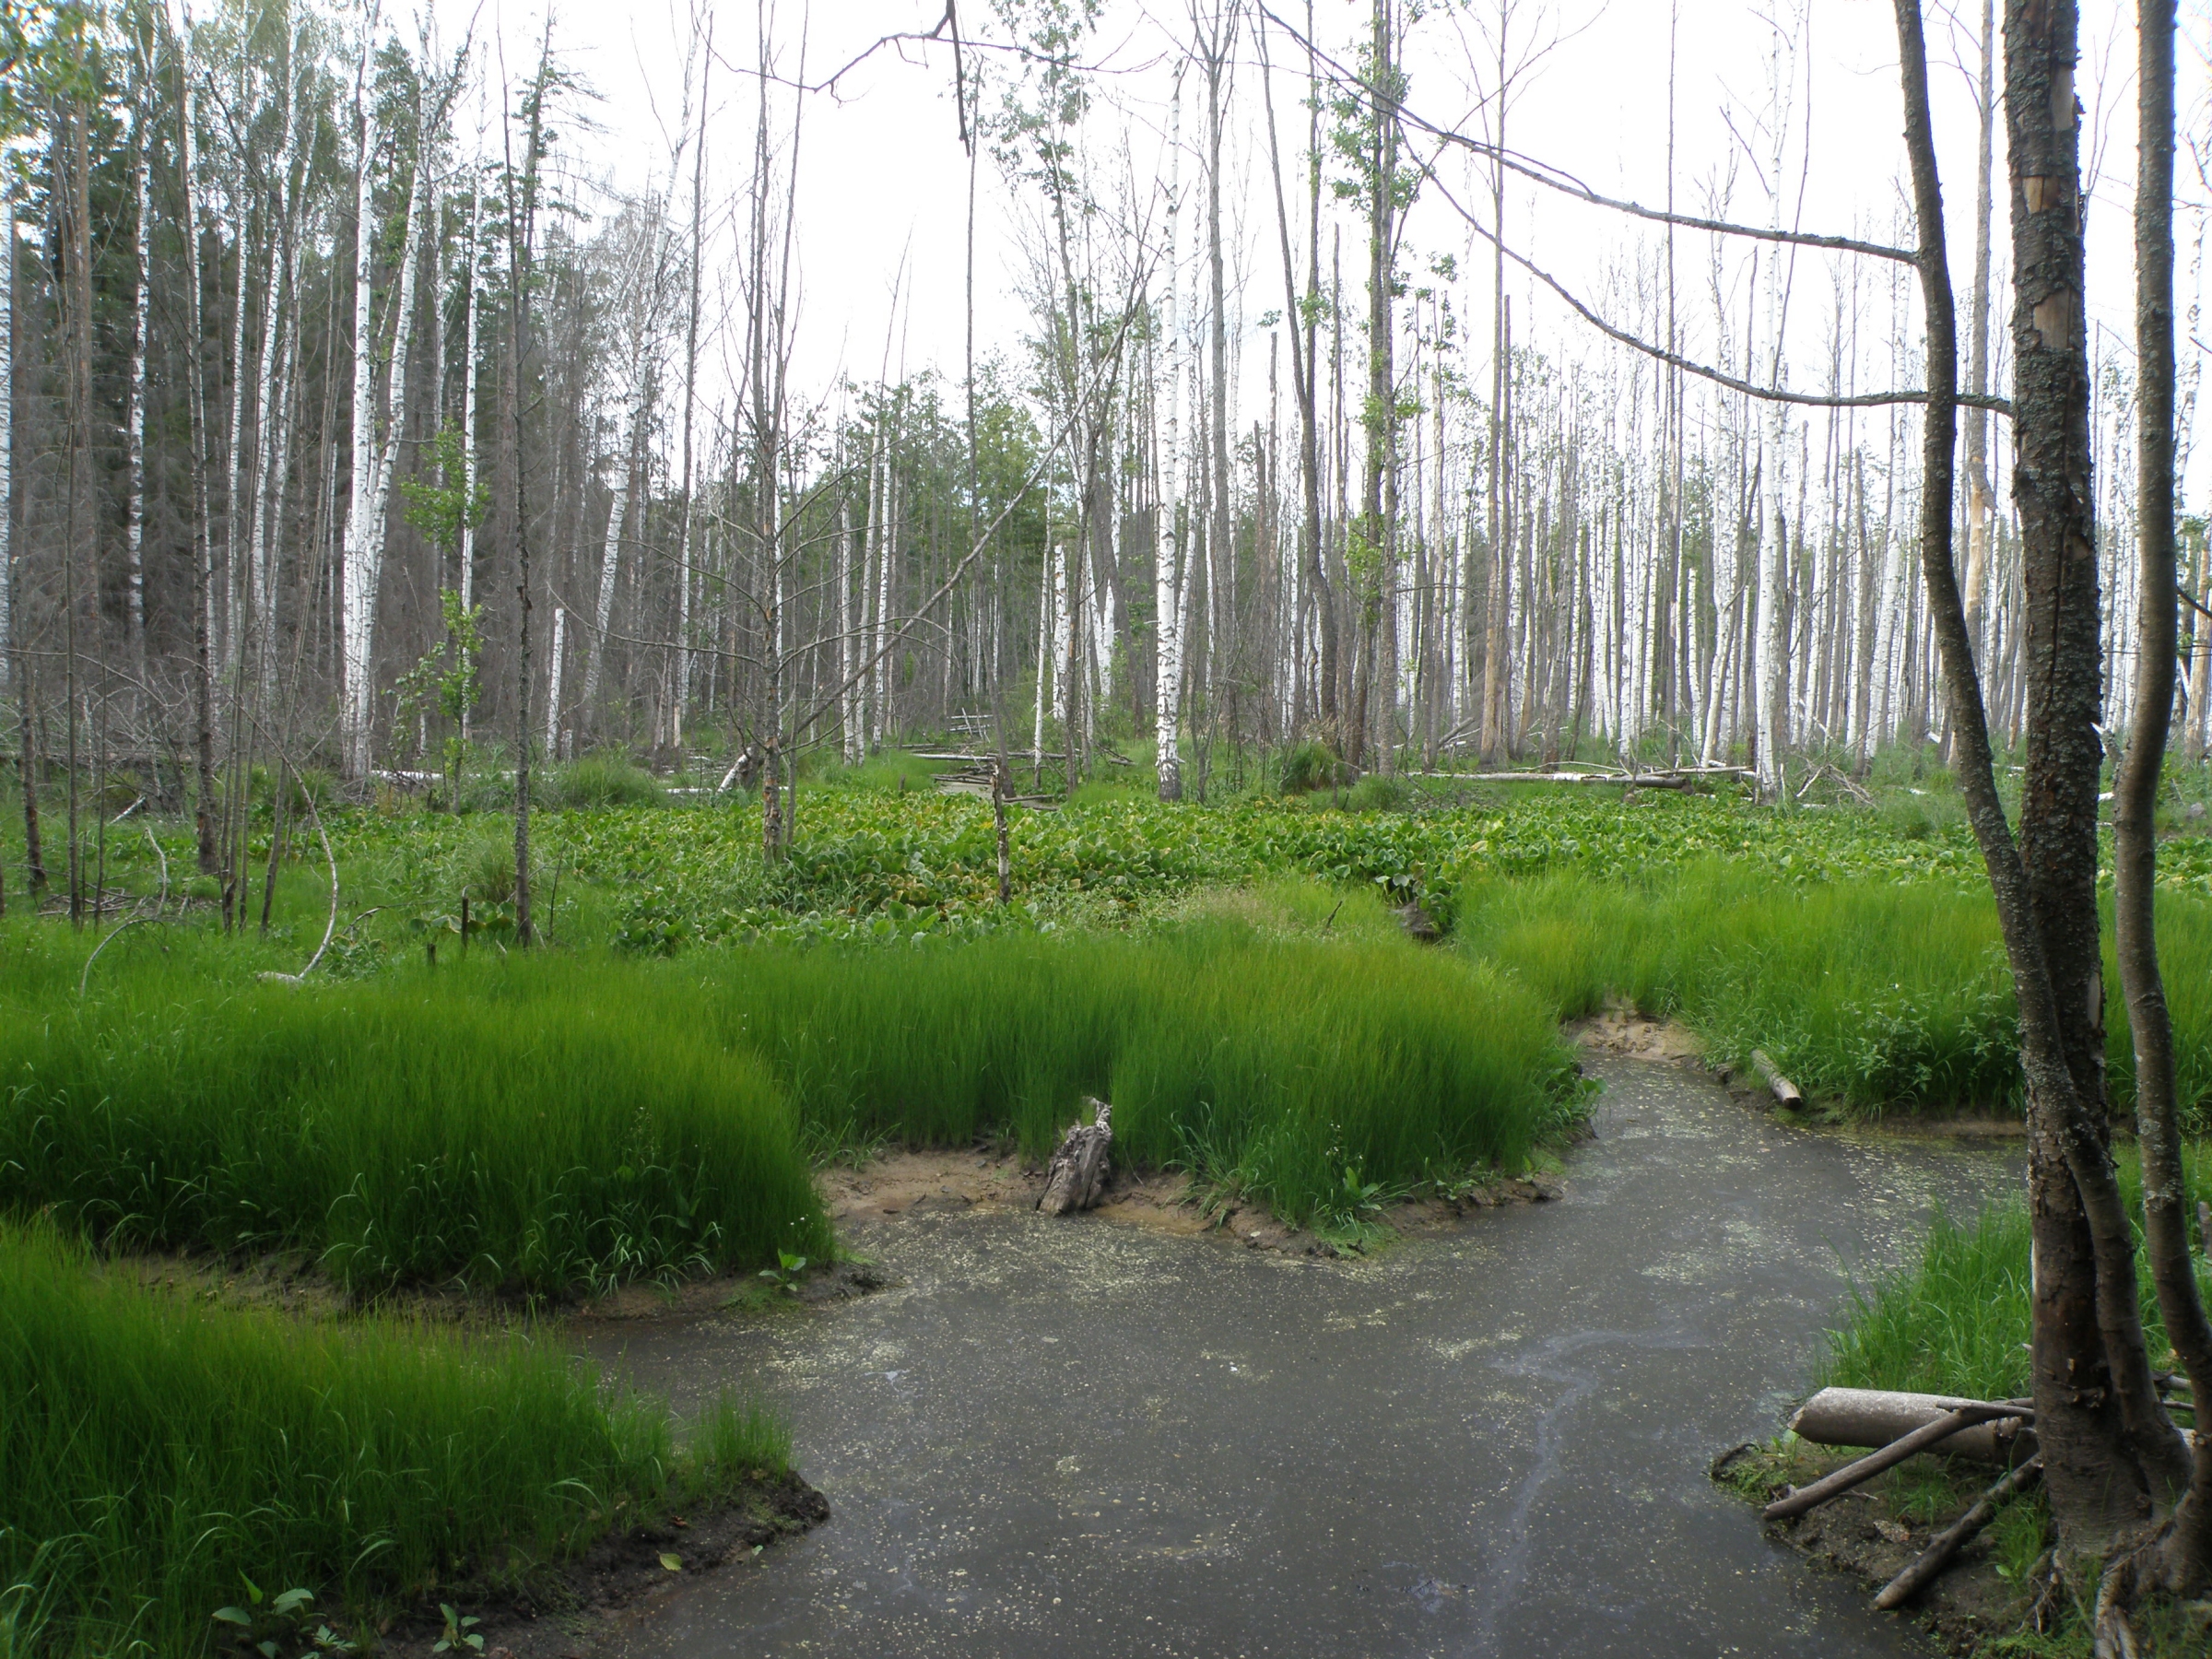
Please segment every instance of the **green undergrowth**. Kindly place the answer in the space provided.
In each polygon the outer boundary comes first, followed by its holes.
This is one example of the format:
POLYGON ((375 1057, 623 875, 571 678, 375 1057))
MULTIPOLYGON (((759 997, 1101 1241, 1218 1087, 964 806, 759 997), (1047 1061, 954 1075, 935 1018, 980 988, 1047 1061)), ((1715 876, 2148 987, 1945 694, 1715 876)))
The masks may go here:
MULTIPOLYGON (((1918 1255, 1905 1266, 1855 1283, 1841 1327, 1831 1334, 1821 1383, 1998 1398, 2025 1396, 2031 1383, 2028 1347, 2030 1287, 2029 1220, 2023 1201, 2011 1200, 1988 1206, 1971 1220, 1936 1216, 1918 1255)), ((2184 1148, 2185 1213, 2193 1218, 2199 1200, 2212 1199, 2212 1143, 2199 1142, 2184 1148)), ((2173 1364, 2146 1262, 2138 1258, 2138 1283, 2147 1337, 2154 1362, 2173 1364)), ((2120 1178, 2131 1212, 2140 1215, 2140 1169, 2132 1147, 2122 1147, 2118 1159, 2120 1178)), ((2212 1259, 2197 1257, 2199 1288, 2212 1301, 2212 1259)))
MULTIPOLYGON (((1701 1034, 1715 1058, 1742 1069, 1759 1048, 1811 1097, 1850 1115, 1972 1108, 2017 1112, 2021 1088, 2014 1000, 1993 905, 1985 888, 1964 882, 1845 879, 1786 882, 1754 865, 1712 862, 1604 881, 1570 870, 1522 881, 1490 881, 1461 889, 1457 935, 1463 948, 1510 971, 1570 1019, 1618 998, 1653 1016, 1679 1018, 1701 1034)), ((2178 1087, 2187 1119, 2202 1127, 2212 1106, 2212 904, 2189 890, 2166 890, 2158 904, 2160 949, 2175 1030, 2178 1087)), ((2124 1108, 2132 1091, 2133 1057, 2118 972, 2107 960, 2109 1063, 2114 1100, 2124 1108)))
POLYGON ((0 1227, 0 1653, 196 1655, 213 1651, 218 1608, 302 1587, 341 1634, 372 1614, 456 1584, 519 1579, 611 1530, 789 1468, 790 1441, 774 1419, 724 1396, 679 1448, 661 1405, 606 1386, 558 1347, 373 1318, 330 1324, 200 1304, 115 1277, 50 1228, 0 1227))
POLYGON ((657 987, 635 973, 477 970, 398 973, 377 982, 287 985, 195 972, 220 947, 186 934, 171 948, 118 943, 80 1005, 74 994, 85 945, 52 928, 12 928, 0 935, 0 1201, 17 1212, 48 1208, 92 1237, 126 1248, 205 1248, 231 1254, 300 1247, 356 1293, 457 1279, 480 1288, 541 1293, 771 1262, 780 1249, 822 1254, 830 1234, 781 1088, 747 1056, 731 1054, 663 1010, 657 987))
MULTIPOLYGON (((2024 1200, 2011 1199, 1986 1206, 1969 1220, 1936 1213, 1919 1252, 1905 1265, 1853 1280, 1840 1327, 1830 1331, 1815 1385, 1874 1388, 1994 1399, 2023 1397, 2033 1392, 2029 1346, 2031 1311, 2030 1230, 2024 1200)), ((1924 1457, 1908 1461, 1872 1488, 1888 1510, 1926 1528, 1946 1523, 1971 1504, 1989 1477, 1988 1469, 1924 1457)), ((2044 1497, 2039 1490, 2006 1505, 1991 1526, 1999 1573, 2020 1586, 2055 1539, 2044 1497)), ((2049 1634, 2000 1634, 1976 1647, 1976 1653, 2088 1656, 2091 1650, 2088 1608, 2067 1602, 2049 1634)), ((2202 1634, 2183 1607, 2155 1602, 2138 1622, 2146 1653, 2200 1653, 2202 1634)), ((2137 1221, 2137 1285, 2146 1335, 2153 1363, 2169 1370, 2176 1365, 2144 1257, 2137 1221)), ((1744 1466, 1803 1483, 1842 1454, 1807 1463, 1811 1450, 1788 1437, 1744 1466)), ((2212 1195, 2212 1143, 2199 1141, 2184 1147, 2185 1213, 2212 1195)), ((2140 1216, 2140 1169, 2133 1147, 2122 1147, 2116 1160, 2130 1213, 2140 1216)), ((2212 1260, 2195 1257, 2199 1293, 2212 1300, 2212 1260)), ((1769 1492, 1746 1492, 1761 1502, 1769 1492)))

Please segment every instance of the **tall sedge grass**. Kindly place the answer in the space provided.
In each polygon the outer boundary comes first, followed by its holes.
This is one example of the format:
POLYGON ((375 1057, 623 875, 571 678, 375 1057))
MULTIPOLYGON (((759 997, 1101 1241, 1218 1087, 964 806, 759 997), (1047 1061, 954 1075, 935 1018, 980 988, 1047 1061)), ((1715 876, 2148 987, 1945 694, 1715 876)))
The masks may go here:
POLYGON ((510 1572, 574 1549, 625 1519, 789 1462, 789 1440, 775 1422, 724 1399, 684 1450, 673 1445, 665 1410, 637 1396, 607 1390, 562 1351, 516 1339, 468 1342, 446 1331, 371 1320, 335 1326, 274 1314, 205 1307, 111 1278, 50 1229, 0 1228, 0 1653, 195 1655, 209 1649, 215 1608, 246 1600, 246 1577, 268 1592, 307 1587, 324 1615, 422 1594, 463 1566, 510 1572))
POLYGON ((916 1144, 964 1145, 985 1134, 1008 1134, 1033 1155, 1048 1151, 1088 1094, 1112 1100, 1117 1154, 1151 1166, 1181 1161, 1236 1182, 1290 1219, 1311 1219, 1342 1192, 1347 1169, 1383 1184, 1406 1184, 1477 1166, 1520 1168, 1573 1109, 1573 1065, 1542 1001, 1493 971, 1396 943, 1316 942, 1264 938, 1250 927, 1215 920, 1145 937, 1013 935, 916 950, 750 950, 699 960, 688 970, 707 993, 729 1042, 757 1051, 787 1084, 807 1129, 822 1139, 888 1137, 916 1144))
POLYGON ((782 1094, 759 1066, 664 1016, 652 986, 633 974, 580 975, 486 967, 403 973, 385 982, 193 990, 147 953, 112 968, 81 1006, 38 952, 10 953, 0 986, 0 1205, 20 1211, 47 1207, 95 1237, 131 1246, 308 1250, 356 1291, 458 1278, 485 1287, 540 1291, 772 1261, 779 1248, 820 1254, 830 1235, 782 1094))
POLYGON ((747 947, 663 963, 580 955, 393 971, 378 982, 301 987, 225 981, 194 994, 152 949, 105 963, 81 1007, 69 980, 82 951, 65 940, 0 954, 0 1206, 53 1209, 94 1236, 134 1246, 310 1250, 357 1290, 452 1278, 535 1290, 824 1253, 832 1242, 802 1151, 879 1138, 941 1147, 1009 1135, 1032 1155, 1047 1153, 1088 1094, 1112 1100, 1120 1155, 1149 1166, 1179 1162, 1235 1183, 1292 1220, 1312 1219, 1346 1190, 1347 1172, 1392 1187, 1524 1163, 1574 1110, 1574 1065, 1542 1000, 1496 971, 1391 939, 1286 940, 1218 918, 1141 937, 1015 935, 917 949, 747 947))
MULTIPOLYGON (((2014 1199, 1989 1206, 1969 1222, 1938 1214, 1915 1261, 1853 1288, 1843 1328, 1831 1333, 1822 1383, 2000 1398, 2024 1396, 2031 1384, 2028 1347, 2030 1311, 2030 1223, 2024 1203, 2014 1199)), ((2184 1152, 2186 1211, 2212 1194, 2212 1148, 2201 1143, 2184 1152)), ((2168 1345, 2147 1265, 2138 1255, 2138 1285, 2147 1335, 2154 1361, 2162 1361, 2168 1345)), ((2140 1211, 2140 1168, 2131 1147, 2119 1157, 2121 1181, 2132 1213, 2140 1211)), ((2212 1300, 2212 1262, 2197 1260, 2199 1290, 2212 1300)))
MULTIPOLYGON (((1470 887, 1463 894, 1456 933, 1465 949, 1505 969, 1570 1018, 1618 995, 1651 1014, 1680 1018, 1706 1037, 1716 1056, 1741 1067, 1759 1047, 1807 1092, 1865 1114, 1897 1109, 2016 1107, 2020 1088, 2015 1005, 1993 906, 1986 890, 1966 884, 1853 882, 1776 883, 1770 876, 1712 864, 1631 880, 1599 881, 1570 873, 1470 887)), ((2158 916, 2184 1112, 2200 1125, 2212 1103, 2212 908, 2189 894, 2161 894, 2158 916)), ((2116 970, 2107 961, 2109 1063, 2115 1101, 2124 1109, 2132 1092, 2132 1051, 2116 970)))

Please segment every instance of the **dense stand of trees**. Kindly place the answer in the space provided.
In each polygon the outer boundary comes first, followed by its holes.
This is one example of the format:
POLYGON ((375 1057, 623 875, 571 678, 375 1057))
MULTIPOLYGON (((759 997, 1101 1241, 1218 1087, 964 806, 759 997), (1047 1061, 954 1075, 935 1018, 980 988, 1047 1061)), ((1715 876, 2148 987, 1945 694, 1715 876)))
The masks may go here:
MULTIPOLYGON (((1161 791, 1205 786, 1220 748, 1322 735, 1353 763, 1382 771, 1589 754, 1758 765, 1771 787, 1792 752, 1863 760, 1880 744, 1948 734, 1933 631, 1911 559, 1919 489, 1912 403, 1853 402, 1921 383, 1919 298, 1903 262, 1695 229, 1729 215, 1733 183, 1618 249, 1579 301, 1615 331, 1541 338, 1517 319, 1551 290, 1514 248, 1506 119, 1543 44, 1535 9, 1507 0, 1485 15, 1494 82, 1465 180, 1448 169, 1402 62, 1409 19, 1383 2, 1344 61, 1243 0, 1194 3, 1160 170, 1142 177, 1080 62, 1097 8, 1075 0, 1004 0, 986 23, 1006 51, 959 77, 971 178, 1012 193, 1029 347, 1018 356, 826 389, 790 385, 805 95, 790 88, 782 40, 693 31, 668 151, 629 195, 588 174, 590 101, 549 37, 512 84, 496 85, 484 47, 371 8, 236 0, 192 18, 141 0, 59 9, 18 68, 9 304, 7 690, 18 763, 76 778, 96 758, 200 810, 210 869, 237 863, 224 781, 259 765, 439 771, 460 737, 488 756, 619 745, 671 759, 705 730, 735 742, 771 784, 811 746, 855 756, 897 735, 961 725, 1078 774, 1100 740, 1162 733, 1161 791), (1416 250, 1406 234, 1417 201, 1488 257, 1416 250), (1809 365, 1783 349, 1790 308, 1820 349, 1809 365), (529 558, 530 671, 517 581, 529 558)), ((1970 621, 2002 741, 2023 730, 2019 530, 2001 491, 2010 425, 1970 408, 1962 525, 1970 621)), ((2132 355, 2092 341, 2100 521, 2132 516, 2132 355)), ((2003 382, 1985 184, 1967 334, 1971 394, 2003 382)), ((2106 709, 2126 712, 2133 579, 2104 536, 2106 709)), ((2189 609, 2181 744, 2203 750, 2212 641, 2189 609)), ((1794 54, 1778 30, 1761 142, 1787 153, 1794 54)), ((2202 535, 2189 537, 2191 596, 2212 597, 2202 535)))

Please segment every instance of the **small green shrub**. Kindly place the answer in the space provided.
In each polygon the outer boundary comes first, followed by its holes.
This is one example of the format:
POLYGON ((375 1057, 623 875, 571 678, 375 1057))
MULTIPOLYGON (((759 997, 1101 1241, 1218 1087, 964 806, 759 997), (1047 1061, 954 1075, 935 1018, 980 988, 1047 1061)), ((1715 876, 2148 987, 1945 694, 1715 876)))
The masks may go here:
POLYGON ((1282 794, 1292 795, 1341 786, 1349 780, 1349 771, 1338 756, 1324 743, 1317 738, 1306 738, 1289 745, 1281 752, 1277 764, 1277 788, 1282 794))
POLYGON ((1358 812, 1391 811, 1403 808, 1410 798, 1411 791, 1402 780, 1379 774, 1371 774, 1360 779, 1349 791, 1346 800, 1347 808, 1358 812))
POLYGON ((625 755, 592 754, 553 768, 547 780, 545 794, 546 805, 561 809, 584 809, 615 806, 646 806, 661 805, 666 796, 661 783, 649 772, 635 765, 625 755))

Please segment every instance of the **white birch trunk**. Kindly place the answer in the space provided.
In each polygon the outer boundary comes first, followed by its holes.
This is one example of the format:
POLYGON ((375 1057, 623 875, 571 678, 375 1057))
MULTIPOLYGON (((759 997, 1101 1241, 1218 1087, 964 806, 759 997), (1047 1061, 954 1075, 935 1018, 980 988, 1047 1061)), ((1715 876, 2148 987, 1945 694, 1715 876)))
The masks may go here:
POLYGON ((893 520, 897 508, 897 494, 891 441, 886 433, 883 489, 884 524, 878 550, 872 655, 875 686, 873 747, 880 748, 892 730, 890 705, 893 687, 889 653, 888 612, 890 608, 897 536, 893 520))
MULTIPOLYGON (((1784 445, 1783 406, 1772 401, 1766 406, 1761 450, 1761 521, 1758 599, 1757 770, 1761 791, 1779 791, 1787 715, 1783 704, 1783 675, 1787 657, 1782 589, 1784 536, 1781 470, 1784 445)), ((1770 182, 1771 229, 1782 229, 1783 169, 1790 90, 1784 76, 1783 40, 1778 17, 1774 29, 1770 61, 1772 117, 1770 182)), ((1770 248, 1766 275, 1766 320, 1772 385, 1783 384, 1784 359, 1782 336, 1783 262, 1770 248)))
MULTIPOLYGON (((473 177, 465 269, 465 328, 460 443, 464 500, 474 502, 477 476, 477 373, 479 320, 479 289, 477 265, 482 228, 481 192, 482 176, 480 160, 473 177)), ((474 604, 474 514, 464 512, 458 535, 458 588, 461 606, 465 610, 474 604)), ((465 711, 461 721, 464 742, 468 736, 469 712, 465 711)))
POLYGON ((1182 461, 1180 416, 1185 352, 1181 302, 1180 185, 1182 82, 1179 69, 1171 105, 1168 219, 1166 418, 1164 452, 1158 466, 1163 492, 1155 552, 1156 669, 1156 732, 1158 794, 1164 802, 1182 799, 1179 748, 1182 665, 1182 613, 1185 593, 1181 492, 1182 461))
MULTIPOLYGON (((145 656, 145 580, 144 559, 147 347, 150 320, 150 255, 147 139, 142 123, 133 124, 135 263, 135 323, 128 376, 124 433, 126 447, 126 609, 134 665, 143 670, 145 656)), ((5 593, 0 593, 0 609, 6 606, 5 593)), ((11 210, 9 236, 13 237, 11 210)))
MULTIPOLYGON (((237 158, 236 229, 237 268, 231 342, 232 371, 226 461, 224 571, 224 609, 220 619, 218 656, 236 672, 247 644, 236 612, 245 605, 241 565, 243 539, 249 529, 249 457, 243 453, 247 420, 246 397, 250 382, 246 335, 250 282, 249 229, 252 217, 247 206, 247 155, 241 136, 237 158)), ((241 51, 236 108, 242 112, 252 109, 248 54, 241 51)), ((265 336, 262 356, 265 370, 269 343, 265 336)))
POLYGON ((582 700, 584 722, 591 723, 601 686, 622 544, 641 461, 641 443, 644 425, 646 385, 642 362, 637 368, 629 402, 621 476, 616 484, 602 552, 593 633, 585 641, 586 664, 582 700))
POLYGON ((1072 652, 1071 629, 1073 617, 1068 581, 1069 554, 1066 547, 1052 548, 1048 554, 1052 583, 1052 615, 1053 619, 1052 655, 1055 668, 1052 709, 1053 719, 1063 724, 1065 733, 1069 709, 1069 676, 1062 671, 1070 664, 1072 652))
POLYGON ((546 747, 548 759, 559 760, 560 747, 561 700, 567 610, 558 606, 554 608, 552 634, 548 663, 548 681, 546 747))
POLYGON ((351 429, 348 477, 349 513, 342 555, 340 693, 342 734, 347 766, 357 777, 368 771, 371 648, 375 591, 371 547, 376 418, 374 406, 373 267, 376 233, 371 166, 378 132, 366 85, 374 29, 364 27, 356 92, 359 135, 357 157, 351 429))
MULTIPOLYGON (((373 716, 374 629, 383 561, 390 490, 404 418, 405 391, 411 353, 421 217, 417 208, 428 170, 419 168, 406 195, 388 390, 392 405, 388 431, 369 447, 368 500, 355 499, 348 525, 345 622, 347 702, 345 712, 349 758, 356 776, 368 772, 373 716)), ((374 339, 366 347, 371 393, 366 405, 356 404, 356 459, 363 454, 362 426, 372 433, 379 416, 373 393, 374 339)), ((357 360, 356 389, 364 379, 357 360)), ((357 318, 367 306, 357 301, 357 318)), ((363 351, 357 335, 357 359, 363 351)))

